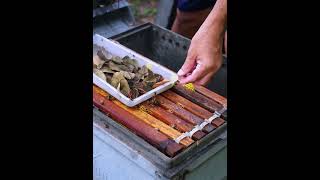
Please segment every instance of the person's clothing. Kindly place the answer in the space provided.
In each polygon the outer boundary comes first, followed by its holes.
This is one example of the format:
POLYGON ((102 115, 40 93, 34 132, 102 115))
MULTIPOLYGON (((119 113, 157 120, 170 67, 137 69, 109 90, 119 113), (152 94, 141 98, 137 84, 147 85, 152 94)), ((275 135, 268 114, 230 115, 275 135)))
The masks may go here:
MULTIPOLYGON (((176 16, 171 29, 172 31, 177 33, 190 39, 193 37, 207 17, 210 13, 216 2, 216 0, 177 0, 177 9, 176 16)), ((225 34, 225 39, 223 43, 223 52, 226 53, 226 40, 227 36, 225 34)))
POLYGON ((182 11, 179 9, 177 9, 176 16, 172 26, 171 30, 177 33, 190 39, 191 39, 198 30, 209 14, 211 12, 212 8, 207 8, 207 9, 195 11, 190 12, 182 11))
POLYGON ((194 11, 202 10, 206 9, 211 8, 213 7, 216 1, 217 0, 177 0, 177 8, 181 11, 187 12, 194 11))

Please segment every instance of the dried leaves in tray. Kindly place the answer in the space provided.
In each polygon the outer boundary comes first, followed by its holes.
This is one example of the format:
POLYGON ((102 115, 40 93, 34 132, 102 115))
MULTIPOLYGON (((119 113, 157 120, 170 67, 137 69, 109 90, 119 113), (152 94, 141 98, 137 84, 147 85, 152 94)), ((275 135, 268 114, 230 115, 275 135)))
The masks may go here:
POLYGON ((103 48, 98 47, 96 53, 93 57, 93 71, 96 75, 110 84, 123 94, 131 99, 134 99, 147 92, 169 81, 164 80, 162 76, 153 72, 145 66, 139 67, 137 62, 135 59, 131 59, 128 55, 122 58, 117 56, 112 55, 103 48))

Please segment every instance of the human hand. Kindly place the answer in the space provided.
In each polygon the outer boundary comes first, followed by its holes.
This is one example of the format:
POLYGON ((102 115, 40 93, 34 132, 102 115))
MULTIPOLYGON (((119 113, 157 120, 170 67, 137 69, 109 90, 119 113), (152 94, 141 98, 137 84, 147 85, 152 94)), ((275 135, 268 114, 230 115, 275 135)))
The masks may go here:
POLYGON ((179 71, 178 70, 179 81, 183 84, 191 82, 195 84, 202 85, 206 85, 221 66, 222 62, 222 37, 213 35, 215 32, 210 31, 206 28, 201 27, 192 39, 185 62, 179 71))

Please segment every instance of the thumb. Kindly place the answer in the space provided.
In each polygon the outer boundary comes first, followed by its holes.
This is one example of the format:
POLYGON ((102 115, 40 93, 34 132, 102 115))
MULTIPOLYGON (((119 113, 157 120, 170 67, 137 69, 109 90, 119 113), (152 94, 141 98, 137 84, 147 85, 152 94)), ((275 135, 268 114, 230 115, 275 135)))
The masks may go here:
POLYGON ((205 75, 206 71, 205 67, 203 65, 199 64, 197 64, 196 68, 192 73, 192 74, 186 77, 181 79, 180 82, 182 84, 184 84, 197 81, 199 79, 205 75))
POLYGON ((196 60, 194 56, 193 55, 189 55, 189 53, 183 65, 180 70, 179 70, 177 74, 179 75, 177 76, 184 76, 189 73, 189 72, 193 70, 193 69, 196 64, 196 60))

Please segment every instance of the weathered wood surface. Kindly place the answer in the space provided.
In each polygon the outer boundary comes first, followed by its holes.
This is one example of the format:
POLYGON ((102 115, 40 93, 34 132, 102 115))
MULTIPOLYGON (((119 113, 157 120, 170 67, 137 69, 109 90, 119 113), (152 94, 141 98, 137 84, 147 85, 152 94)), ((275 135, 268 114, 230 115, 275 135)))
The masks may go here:
POLYGON ((198 92, 207 97, 217 102, 225 107, 227 107, 227 99, 224 97, 202 86, 196 85, 194 85, 195 87, 196 92, 198 92))
MULTIPOLYGON (((159 130, 159 131, 173 139, 175 139, 181 135, 183 133, 181 133, 176 130, 172 128, 166 124, 145 112, 137 108, 131 108, 126 106, 117 100, 113 100, 114 103, 120 107, 126 110, 132 114, 140 119, 147 124, 159 130)), ((181 144, 186 147, 190 145, 194 142, 191 138, 187 137, 180 141, 181 144)))
MULTIPOLYGON (((178 105, 171 101, 161 95, 159 95, 155 98, 160 102, 160 106, 171 112, 179 117, 184 120, 192 124, 193 125, 198 125, 202 123, 203 121, 204 120, 199 117, 184 109, 178 105)), ((214 130, 215 129, 213 125, 209 124, 203 128, 204 133, 205 132, 208 133, 214 130)))
POLYGON ((118 106, 111 101, 107 99, 104 93, 99 92, 99 90, 94 88, 93 93, 93 101, 94 105, 113 119, 123 125, 136 134, 169 156, 172 157, 174 156, 184 148, 181 145, 176 143, 163 134, 140 120, 136 117, 131 114, 118 106))
POLYGON ((191 131, 195 125, 198 125, 202 123, 204 119, 210 118, 213 114, 213 112, 227 106, 227 99, 201 86, 194 85, 195 91, 188 90, 182 84, 177 84, 175 87, 155 97, 156 101, 160 104, 155 104, 149 101, 144 102, 140 106, 131 108, 126 106, 119 101, 115 99, 110 100, 105 97, 109 97, 108 93, 107 93, 95 85, 93 86, 95 97, 94 102, 96 106, 108 115, 131 130, 162 151, 170 156, 174 156, 178 152, 184 147, 190 146, 194 141, 191 139, 198 140, 205 136, 208 133, 225 123, 225 120, 218 118, 212 121, 212 123, 204 127, 202 131, 196 132, 191 138, 187 137, 180 141, 180 145, 174 142, 173 139, 177 138, 184 132, 191 131), (97 98, 97 94, 104 98, 102 99, 97 98))
POLYGON ((225 123, 225 122, 226 121, 221 118, 216 118, 216 119, 212 121, 212 124, 216 127, 218 127, 225 123))
POLYGON ((204 119, 206 119, 210 118, 213 114, 214 113, 210 112, 207 110, 194 103, 179 95, 170 90, 167 91, 161 94, 162 95, 171 101, 176 103, 181 106, 181 107, 198 116, 204 119))
MULTIPOLYGON (((181 132, 186 132, 191 131, 194 127, 194 126, 178 117, 172 113, 171 113, 157 105, 153 105, 147 102, 144 102, 142 106, 147 112, 156 118, 162 121, 168 125, 180 131, 181 132)), ((195 140, 199 140, 200 139, 206 135, 205 133, 201 131, 197 131, 197 132, 193 134, 192 138, 195 140)))
MULTIPOLYGON (((150 115, 146 112, 136 107, 128 107, 119 101, 115 99, 114 99, 111 101, 119 107, 125 110, 135 116, 142 121, 147 124, 158 130, 172 139, 175 139, 181 135, 182 133, 172 128, 161 121, 150 115)), ((190 145, 194 142, 191 138, 187 137, 180 141, 181 144, 186 147, 190 145)), ((108 97, 109 95, 108 93, 99 88, 95 86, 94 85, 94 90, 97 89, 99 90, 97 91, 106 96, 104 97, 108 97)))
POLYGON ((223 106, 222 105, 207 97, 195 91, 189 90, 185 88, 182 84, 177 84, 171 89, 175 92, 183 97, 184 97, 194 103, 206 109, 211 112, 219 111, 219 110, 223 108, 223 106))

